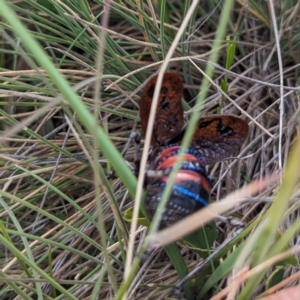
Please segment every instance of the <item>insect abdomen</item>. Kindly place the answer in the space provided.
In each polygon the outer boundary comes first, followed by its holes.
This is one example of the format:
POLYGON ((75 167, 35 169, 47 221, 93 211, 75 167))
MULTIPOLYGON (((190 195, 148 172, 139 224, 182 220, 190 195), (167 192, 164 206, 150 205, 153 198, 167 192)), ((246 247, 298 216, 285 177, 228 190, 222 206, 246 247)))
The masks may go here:
MULTIPOLYGON (((187 149, 179 168, 172 190, 171 195, 161 217, 160 228, 164 228, 182 219, 207 205, 211 188, 210 179, 205 170, 205 162, 198 152, 192 149, 187 149)), ((170 145, 162 150, 157 157, 153 167, 154 170, 148 173, 151 177, 147 177, 146 197, 145 204, 147 213, 150 220, 153 218, 161 199, 169 177, 169 173, 173 170, 181 147, 177 145, 170 145)))

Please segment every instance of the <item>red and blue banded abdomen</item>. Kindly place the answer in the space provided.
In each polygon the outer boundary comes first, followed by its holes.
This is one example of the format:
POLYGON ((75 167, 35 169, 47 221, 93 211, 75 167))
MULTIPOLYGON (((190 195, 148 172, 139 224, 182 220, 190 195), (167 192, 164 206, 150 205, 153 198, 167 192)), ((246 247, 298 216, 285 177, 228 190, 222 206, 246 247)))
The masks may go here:
MULTIPOLYGON (((160 229, 168 226, 182 219, 207 205, 208 203, 211 186, 211 180, 205 169, 205 161, 197 151, 192 149, 187 149, 182 161, 175 179, 175 183, 172 187, 172 191, 161 218, 160 229)), ((156 158, 151 170, 147 172, 146 198, 145 203, 146 210, 149 220, 153 218, 161 199, 171 171, 173 170, 177 160, 180 149, 180 145, 170 145, 161 149, 156 158)))

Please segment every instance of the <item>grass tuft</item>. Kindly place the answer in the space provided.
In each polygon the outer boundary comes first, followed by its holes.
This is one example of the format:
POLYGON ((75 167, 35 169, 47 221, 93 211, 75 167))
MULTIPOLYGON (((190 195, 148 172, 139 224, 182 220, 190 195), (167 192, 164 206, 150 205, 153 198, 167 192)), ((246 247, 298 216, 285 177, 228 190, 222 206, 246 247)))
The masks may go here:
POLYGON ((246 120, 250 128, 248 139, 237 155, 208 168, 215 181, 210 199, 217 202, 251 180, 251 195, 232 204, 226 213, 242 221, 246 226, 245 230, 199 273, 184 285, 181 292, 185 299, 206 299, 230 296, 235 299, 251 299, 288 285, 296 285, 295 268, 299 254, 297 234, 299 230, 299 101, 299 4, 295 0, 282 3, 236 2, 159 1, 115 2, 105 1, 8 1, 0 0, 1 51, 0 56, 0 219, 0 299, 121 299, 126 295, 128 299, 165 299, 174 297, 173 285, 228 238, 235 229, 216 220, 203 234, 193 234, 193 243, 180 239, 164 248, 156 247, 141 263, 142 251, 146 250, 147 228, 140 225, 135 232, 122 216, 127 212, 127 222, 139 217, 131 212, 138 185, 133 173, 134 145, 130 146, 124 158, 120 155, 132 131, 140 130, 138 110, 141 92, 147 79, 162 66, 181 75, 185 83, 183 104, 189 125, 183 146, 187 148, 199 116, 219 113, 236 115, 246 120), (259 185, 276 172, 283 172, 282 180, 259 189, 259 185), (115 171, 116 177, 108 177, 111 170, 115 171), (189 13, 193 4, 196 8, 189 13))

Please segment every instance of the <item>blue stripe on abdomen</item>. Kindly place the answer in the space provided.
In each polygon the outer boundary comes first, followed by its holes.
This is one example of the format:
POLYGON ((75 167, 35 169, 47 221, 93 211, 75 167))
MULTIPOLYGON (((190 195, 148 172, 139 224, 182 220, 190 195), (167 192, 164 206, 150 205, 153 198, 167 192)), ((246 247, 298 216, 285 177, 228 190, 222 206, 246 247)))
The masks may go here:
POLYGON ((176 191, 181 194, 190 198, 196 201, 202 205, 205 206, 209 205, 208 204, 208 202, 197 194, 194 193, 183 187, 177 186, 179 185, 174 185, 172 188, 172 190, 176 191))

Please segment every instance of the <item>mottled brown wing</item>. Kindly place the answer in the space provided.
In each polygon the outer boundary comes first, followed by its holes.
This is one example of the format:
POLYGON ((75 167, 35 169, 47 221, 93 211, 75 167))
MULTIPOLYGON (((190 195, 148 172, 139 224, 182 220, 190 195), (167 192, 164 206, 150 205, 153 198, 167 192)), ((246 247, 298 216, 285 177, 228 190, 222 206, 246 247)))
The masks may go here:
MULTIPOLYGON (((183 109, 181 101, 183 93, 183 83, 181 77, 175 73, 165 73, 164 76, 160 92, 152 136, 151 141, 151 145, 154 147, 164 146, 181 131, 184 122, 183 115, 183 109)), ((140 105, 140 115, 143 133, 145 134, 147 128, 150 110, 152 104, 152 100, 157 79, 156 75, 147 84, 142 94, 140 105)))
POLYGON ((192 147, 199 151, 205 160, 207 164, 213 164, 224 159, 232 154, 239 149, 245 140, 248 134, 248 124, 243 120, 234 116, 210 116, 202 118, 199 121, 193 137, 191 148, 192 147))

